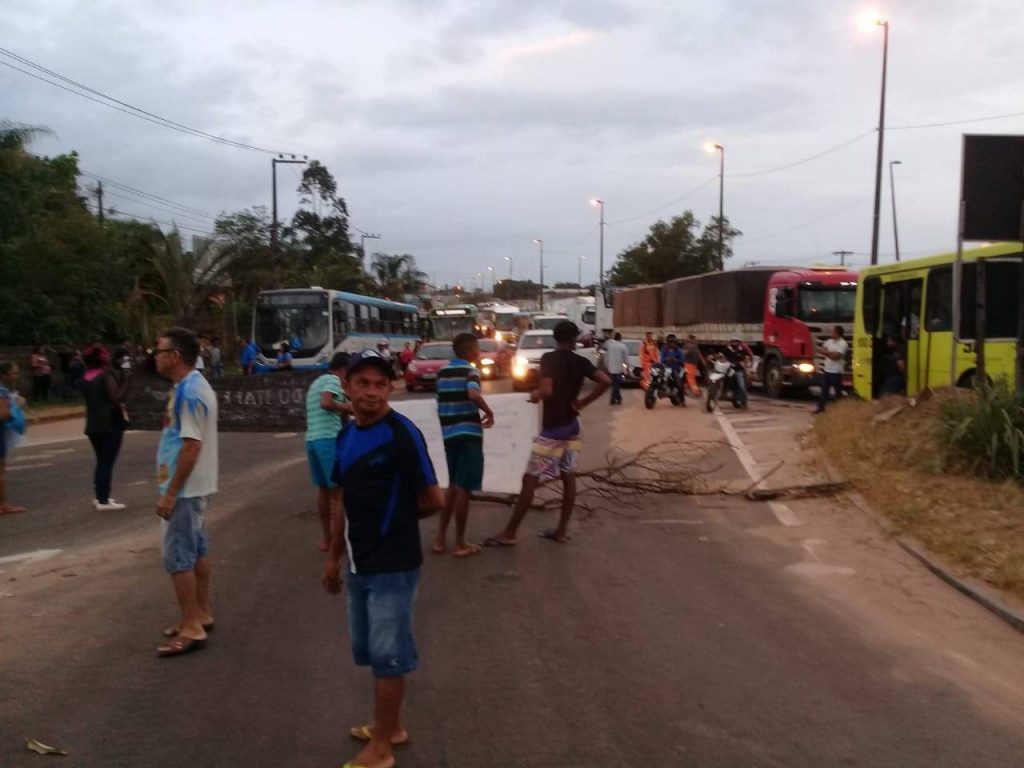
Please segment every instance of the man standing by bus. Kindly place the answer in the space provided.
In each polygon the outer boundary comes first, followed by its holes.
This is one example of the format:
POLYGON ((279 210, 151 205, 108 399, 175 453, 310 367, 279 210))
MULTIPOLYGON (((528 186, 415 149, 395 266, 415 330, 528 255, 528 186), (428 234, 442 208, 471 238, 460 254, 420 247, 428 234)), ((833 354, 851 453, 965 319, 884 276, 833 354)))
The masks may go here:
POLYGON ((322 578, 323 587, 332 595, 341 591, 340 563, 347 546, 350 557, 348 573, 348 625, 355 664, 370 667, 375 679, 374 724, 355 726, 349 731, 353 737, 369 743, 348 765, 372 768, 391 768, 395 764, 392 747, 409 740, 400 718, 404 692, 404 676, 418 668, 418 657, 412 630, 412 615, 422 559, 418 518, 429 516, 445 505, 421 431, 407 418, 393 411, 388 403, 394 377, 393 365, 371 349, 351 357, 345 372, 345 390, 352 403, 354 423, 344 430, 337 443, 335 478, 342 488, 344 513, 336 519, 322 578))
POLYGON ((335 509, 340 503, 340 490, 333 478, 336 442, 344 421, 353 411, 342 390, 341 378, 349 357, 349 353, 337 352, 329 363, 328 372, 320 376, 311 384, 306 396, 306 448, 312 483, 317 489, 317 508, 322 528, 323 537, 319 546, 321 552, 327 552, 330 544, 332 519, 338 515, 335 509))
POLYGON ((818 406, 814 413, 818 414, 824 412, 829 398, 829 390, 834 390, 837 400, 842 394, 842 382, 845 365, 846 355, 849 348, 848 344, 844 338, 842 326, 836 325, 833 329, 831 337, 818 346, 823 353, 824 359, 822 381, 818 406))

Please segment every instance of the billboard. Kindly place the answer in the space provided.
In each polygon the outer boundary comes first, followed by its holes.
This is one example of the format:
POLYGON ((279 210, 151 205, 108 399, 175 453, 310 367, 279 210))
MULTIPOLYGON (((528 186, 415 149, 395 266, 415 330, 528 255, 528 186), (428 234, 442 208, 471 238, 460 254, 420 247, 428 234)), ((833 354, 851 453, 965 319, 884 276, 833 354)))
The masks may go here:
POLYGON ((1024 221, 1021 216, 1024 205, 1024 136, 998 135, 975 135, 965 134, 963 138, 961 199, 963 203, 962 239, 966 241, 1013 241, 1024 240, 1024 221))

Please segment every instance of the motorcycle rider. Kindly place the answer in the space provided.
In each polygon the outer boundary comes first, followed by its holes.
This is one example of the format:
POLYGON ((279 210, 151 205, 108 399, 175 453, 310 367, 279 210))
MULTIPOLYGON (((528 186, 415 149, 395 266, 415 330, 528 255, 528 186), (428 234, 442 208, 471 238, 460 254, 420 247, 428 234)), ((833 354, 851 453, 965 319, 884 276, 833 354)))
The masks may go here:
POLYGON ((673 334, 669 334, 666 338, 664 347, 661 351, 660 361, 669 373, 672 381, 682 400, 683 394, 683 373, 685 361, 685 355, 683 350, 678 344, 677 337, 673 334))
POLYGON ((736 374, 733 378, 733 384, 736 388, 736 397, 741 408, 746 408, 748 400, 747 391, 747 374, 753 359, 752 352, 747 344, 738 338, 733 338, 723 354, 736 369, 736 374))
POLYGON ((640 350, 640 358, 642 369, 641 384, 642 388, 646 390, 648 385, 650 369, 652 364, 660 360, 660 352, 652 331, 647 331, 640 350))

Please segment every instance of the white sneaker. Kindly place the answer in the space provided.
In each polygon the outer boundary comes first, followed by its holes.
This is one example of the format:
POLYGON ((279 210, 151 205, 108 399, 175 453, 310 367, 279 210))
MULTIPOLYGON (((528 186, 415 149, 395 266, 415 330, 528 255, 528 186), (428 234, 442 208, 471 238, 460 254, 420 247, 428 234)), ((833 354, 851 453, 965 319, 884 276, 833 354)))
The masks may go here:
POLYGON ((112 499, 110 499, 107 504, 97 503, 95 507, 96 511, 102 512, 113 511, 118 511, 126 509, 126 504, 116 502, 112 499))

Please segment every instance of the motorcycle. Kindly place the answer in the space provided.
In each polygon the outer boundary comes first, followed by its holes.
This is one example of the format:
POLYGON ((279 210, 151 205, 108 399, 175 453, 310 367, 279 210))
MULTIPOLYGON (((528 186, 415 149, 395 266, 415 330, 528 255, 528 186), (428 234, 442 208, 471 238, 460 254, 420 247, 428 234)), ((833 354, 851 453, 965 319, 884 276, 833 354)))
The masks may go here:
POLYGON ((682 378, 685 374, 681 372, 679 378, 672 374, 666 366, 660 363, 653 363, 650 369, 647 388, 645 393, 644 402, 647 409, 653 409, 658 399, 668 398, 674 406, 686 406, 682 378))
POLYGON ((724 357, 718 357, 712 361, 712 368, 708 377, 706 401, 706 409, 709 413, 714 411, 718 401, 724 394, 729 398, 735 408, 742 408, 738 398, 735 382, 735 377, 743 374, 740 368, 724 357))

